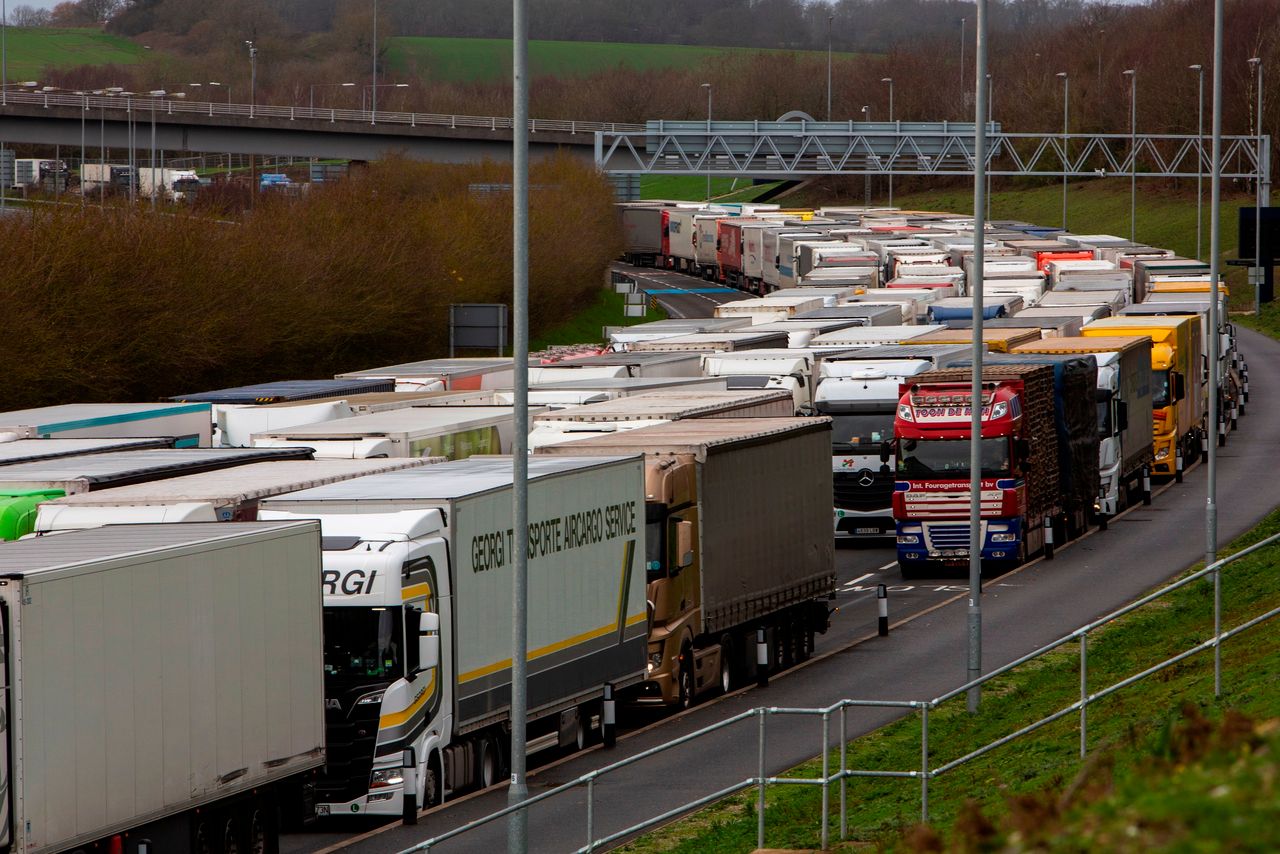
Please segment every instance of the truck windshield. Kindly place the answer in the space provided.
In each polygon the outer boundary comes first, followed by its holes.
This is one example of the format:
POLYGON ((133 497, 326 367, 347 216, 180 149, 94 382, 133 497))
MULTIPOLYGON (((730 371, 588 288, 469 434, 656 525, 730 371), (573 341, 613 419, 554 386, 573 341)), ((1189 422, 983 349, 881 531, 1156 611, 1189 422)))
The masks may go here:
MULTIPOLYGON (((954 477, 969 477, 970 440, 903 440, 900 444, 898 456, 898 474, 907 479, 926 479, 939 476, 954 477)), ((1010 467, 1009 438, 981 439, 982 470, 981 475, 989 477, 1008 476, 1010 467)))
POLYGON ((326 680, 341 682, 385 681, 397 679, 402 675, 402 612, 400 608, 358 607, 325 607, 323 613, 324 643, 324 671, 326 680))
POLYGON ((1098 429, 1101 438, 1109 438, 1112 434, 1111 401, 1112 397, 1111 392, 1099 390, 1096 399, 1098 429))
POLYGON ((665 577, 666 573, 666 507, 658 503, 646 503, 646 527, 645 538, 647 579, 651 581, 665 577))
POLYGON ((856 447, 878 453, 880 443, 892 439, 894 415, 893 411, 878 413, 833 414, 832 439, 833 449, 839 451, 847 451, 856 447))
POLYGON ((1153 408, 1162 408, 1170 405, 1170 371, 1152 371, 1152 402, 1153 408))

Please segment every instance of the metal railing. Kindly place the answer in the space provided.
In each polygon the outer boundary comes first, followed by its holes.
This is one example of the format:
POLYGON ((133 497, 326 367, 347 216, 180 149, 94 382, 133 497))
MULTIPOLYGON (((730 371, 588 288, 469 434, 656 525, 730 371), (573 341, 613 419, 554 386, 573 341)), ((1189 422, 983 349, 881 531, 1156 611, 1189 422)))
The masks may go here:
POLYGON ((1221 696, 1222 643, 1280 615, 1279 606, 1224 631, 1222 627, 1222 568, 1280 541, 1278 533, 1132 602, 980 677, 930 700, 843 700, 823 708, 757 707, 580 776, 530 798, 423 841, 400 853, 427 852, 439 845, 518 811, 526 809, 570 790, 586 787, 585 845, 575 850, 579 854, 588 854, 747 789, 756 789, 757 848, 765 848, 767 791, 770 786, 808 786, 821 788, 820 846, 825 850, 829 844, 832 787, 838 785, 840 840, 848 838, 848 780, 852 778, 910 779, 920 781, 920 821, 928 821, 930 781, 1061 719, 1078 713, 1080 757, 1085 757, 1088 746, 1088 706, 1202 652, 1213 650, 1214 697, 1221 696), (595 833, 596 782, 608 774, 753 718, 757 720, 757 774, 599 838, 595 833), (943 764, 930 765, 929 716, 943 704, 1064 646, 1079 643, 1079 700, 943 764), (1088 634, 1180 589, 1209 577, 1213 585, 1213 636, 1162 661, 1103 688, 1090 692, 1088 680, 1088 634), (860 708, 896 709, 920 714, 920 766, 912 769, 869 769, 848 767, 847 710, 860 708), (821 776, 804 778, 767 775, 768 720, 773 716, 821 718, 821 776), (832 771, 832 719, 838 722, 839 768, 832 771))
MULTIPOLYGON (((513 118, 388 111, 356 110, 190 101, 183 99, 126 95, 106 96, 0 90, 0 107, 12 104, 32 104, 45 107, 78 107, 84 110, 118 110, 128 114, 138 111, 149 115, 154 111, 165 116, 195 114, 211 117, 246 118, 276 118, 370 125, 393 125, 501 130, 511 130, 513 118)), ((643 130, 643 125, 622 123, 545 119, 530 119, 530 132, 621 133, 643 130)))

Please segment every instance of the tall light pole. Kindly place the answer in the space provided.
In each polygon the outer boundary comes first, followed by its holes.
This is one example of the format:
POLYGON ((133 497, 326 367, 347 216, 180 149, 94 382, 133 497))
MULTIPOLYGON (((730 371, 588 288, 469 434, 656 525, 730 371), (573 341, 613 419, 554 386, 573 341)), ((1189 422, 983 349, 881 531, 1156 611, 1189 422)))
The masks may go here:
POLYGON ((1255 181, 1255 246, 1253 267, 1255 278, 1255 313, 1261 315, 1261 299, 1264 274, 1262 262, 1261 231, 1262 185, 1262 168, 1263 137, 1262 128, 1263 104, 1263 69, 1260 57, 1253 57, 1248 60, 1248 64, 1254 67, 1256 74, 1257 104, 1256 108, 1257 124, 1256 130, 1258 158, 1258 174, 1255 181))
POLYGON ((372 0, 373 12, 372 28, 373 32, 372 39, 372 83, 371 106, 371 124, 376 124, 377 98, 378 32, 378 7, 377 0, 372 0))
MULTIPOLYGON (((364 111, 366 104, 366 97, 371 90, 375 93, 378 88, 408 88, 410 84, 406 83, 382 83, 372 87, 368 84, 362 85, 361 102, 361 110, 364 111)), ((345 85, 354 85, 352 84, 342 84, 345 85)))
POLYGON ((257 49, 252 41, 246 39, 245 43, 248 47, 251 69, 251 118, 252 116, 252 109, 256 104, 256 63, 257 49))
POLYGON ((1062 229, 1065 233, 1068 227, 1067 216, 1067 206, 1069 161, 1068 157, 1069 111, 1069 78, 1067 72, 1058 72, 1056 76, 1062 79, 1063 87, 1063 137, 1062 141, 1063 151, 1062 211, 1062 229))
POLYGON ((310 84, 310 101, 309 103, 310 109, 314 110, 314 90, 318 87, 353 87, 357 84, 348 82, 346 83, 332 83, 310 84))
POLYGON ((1130 78, 1131 126, 1130 144, 1131 200, 1131 242, 1136 242, 1136 160, 1137 156, 1136 145, 1136 69, 1126 69, 1122 75, 1130 78))
MULTIPOLYGON (((868 170, 864 175, 864 207, 870 207, 871 203, 871 176, 868 170)), ((864 105, 861 109, 865 122, 870 123, 871 119, 869 105, 864 105)), ((867 168, 869 169, 870 163, 868 161, 867 168)))
POLYGON ((966 17, 961 17, 960 22, 960 74, 961 92, 963 96, 965 87, 964 82, 965 77, 966 21, 966 17))
MULTIPOLYGON (((706 89, 707 93, 707 125, 706 148, 704 153, 704 157, 706 164, 709 170, 711 163, 710 158, 711 134, 712 112, 712 83, 702 83, 701 87, 706 89)), ((706 200, 709 202, 711 198, 711 177, 709 171, 706 177, 706 200)))
MULTIPOLYGON (((975 81, 974 196, 973 279, 969 282, 974 308, 973 313, 970 464, 969 550, 968 643, 967 682, 973 682, 981 676, 982 649, 981 586, 981 562, 982 408, 983 314, 982 308, 983 280, 984 274, 986 139, 987 99, 984 83, 987 72, 987 0, 976 0, 976 66, 975 81)), ((980 702, 980 688, 975 686, 968 691, 967 706, 970 713, 977 713, 980 702)))
POLYGON ((0 103, 7 104, 7 92, 5 88, 7 82, 7 0, 0 0, 0 99, 0 103))
MULTIPOLYGON (((987 119, 989 124, 991 122, 994 110, 993 87, 993 78, 992 74, 986 73, 987 91, 987 119)), ((992 193, 992 175, 990 169, 987 173, 986 192, 986 216, 989 221, 991 217, 992 193)))
MULTIPOLYGON (((888 84, 888 119, 890 123, 894 123, 894 80, 890 77, 883 77, 880 81, 888 84)), ((893 159, 891 154, 889 165, 890 169, 888 177, 888 206, 893 207, 893 159)), ((896 137, 894 140, 894 149, 896 152, 897 142, 896 137)), ((895 137, 896 135, 896 125, 895 127, 895 137)))
MULTIPOLYGON (((1220 255, 1222 96, 1224 0, 1214 0, 1213 63, 1210 243, 1211 291, 1208 322, 1210 338, 1208 413, 1206 516, 1206 567, 1216 561, 1217 549, 1216 465, 1217 459, 1219 365, 1218 288, 1220 273, 1220 255)), ((1215 666, 1215 697, 1221 692, 1219 668, 1215 666)), ((1220 576, 1214 573, 1215 600, 1220 594, 1220 576)), ((1220 651, 1215 645, 1215 665, 1220 661, 1220 651)), ((1220 627, 1215 624, 1215 636, 1220 627)), ((1187 378, 1188 385, 1194 378, 1187 378)))
POLYGON ((832 30, 834 15, 829 14, 827 18, 827 33, 828 37, 827 64, 827 90, 826 117, 828 122, 832 120, 832 30))
POLYGON ((1187 67, 1197 73, 1198 83, 1197 141, 1196 145, 1197 161, 1197 240, 1196 259, 1203 259, 1202 235, 1203 179, 1203 153, 1204 71, 1202 64, 1195 64, 1187 67))

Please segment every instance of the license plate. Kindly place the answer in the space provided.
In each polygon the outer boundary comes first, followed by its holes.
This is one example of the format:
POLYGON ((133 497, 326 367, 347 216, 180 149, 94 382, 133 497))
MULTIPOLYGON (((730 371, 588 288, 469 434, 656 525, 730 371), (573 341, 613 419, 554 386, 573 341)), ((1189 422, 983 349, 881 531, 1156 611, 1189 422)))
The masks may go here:
POLYGON ((316 812, 317 816, 330 816, 330 804, 318 804, 316 807, 316 812))
POLYGON ((860 534, 877 535, 881 533, 880 529, 876 527, 860 527, 855 529, 855 534, 860 534))

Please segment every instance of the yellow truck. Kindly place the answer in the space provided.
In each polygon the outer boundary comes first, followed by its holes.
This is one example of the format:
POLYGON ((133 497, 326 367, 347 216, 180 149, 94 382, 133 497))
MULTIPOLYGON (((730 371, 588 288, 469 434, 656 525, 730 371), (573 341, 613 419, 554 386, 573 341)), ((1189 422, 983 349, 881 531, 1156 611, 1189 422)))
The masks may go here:
POLYGON ((1181 482, 1185 461, 1203 450, 1208 387, 1206 358, 1204 354, 1198 318, 1194 316, 1120 316, 1095 320, 1083 329, 1084 337, 1147 336, 1153 341, 1151 353, 1154 463, 1152 470, 1154 475, 1171 475, 1181 482))
MULTIPOLYGON (((991 352, 1006 353, 1019 345, 1040 341, 1042 337, 1041 327, 1030 324, 1027 328, 984 327, 982 337, 983 341, 991 352)), ((959 329, 941 328, 900 343, 921 344, 951 344, 962 345, 972 342, 972 329, 959 329)))
MULTIPOLYGON (((1208 294, 1212 290, 1211 281, 1208 276, 1193 276, 1158 275, 1152 276, 1148 287, 1148 294, 1208 294)), ((1220 282, 1217 290, 1225 297, 1229 297, 1230 293, 1228 286, 1220 282)))

